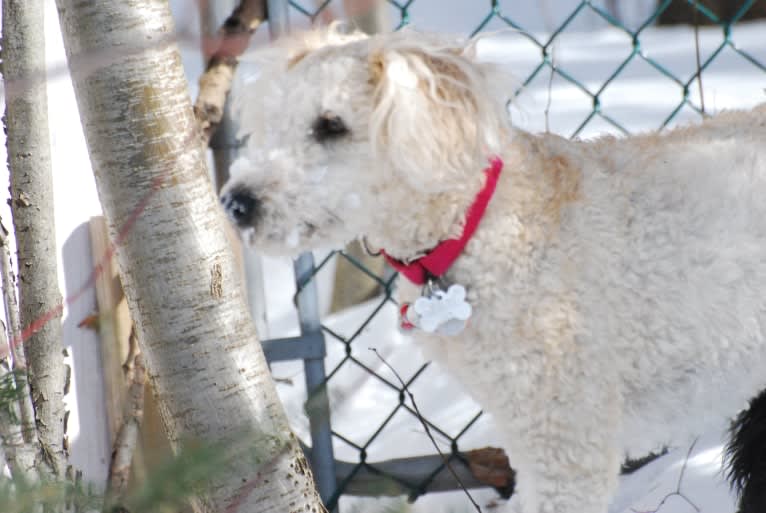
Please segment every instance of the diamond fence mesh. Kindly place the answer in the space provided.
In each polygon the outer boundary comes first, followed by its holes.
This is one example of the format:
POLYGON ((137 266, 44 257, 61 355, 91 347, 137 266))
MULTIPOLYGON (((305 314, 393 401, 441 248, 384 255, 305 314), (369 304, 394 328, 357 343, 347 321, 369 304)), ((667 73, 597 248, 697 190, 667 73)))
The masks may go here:
MULTIPOLYGON (((766 56, 758 56, 738 45, 734 28, 757 10, 764 13, 766 0, 726 1, 727 10, 710 6, 711 2, 661 0, 648 8, 645 16, 633 16, 632 22, 625 22, 618 7, 627 3, 603 1, 557 2, 572 6, 567 12, 558 11, 548 17, 546 30, 530 27, 523 12, 532 2, 470 0, 462 3, 471 5, 460 12, 471 12, 463 29, 465 35, 507 29, 528 41, 529 54, 538 60, 520 81, 516 96, 537 80, 561 80, 577 89, 590 104, 590 110, 574 124, 570 137, 581 136, 586 128, 598 121, 623 134, 631 133, 631 123, 605 105, 603 99, 607 91, 632 63, 642 62, 674 84, 675 94, 663 99, 667 108, 654 128, 661 129, 669 125, 685 108, 701 116, 705 114, 699 81, 722 55, 733 52, 766 77, 766 56), (583 79, 555 58, 555 46, 569 30, 582 30, 584 17, 617 31, 624 42, 624 57, 597 83, 583 79), (716 27, 721 39, 695 61, 692 69, 680 70, 655 57, 641 43, 645 36, 670 9, 688 11, 687 15, 696 24, 716 27)), ((387 368, 370 365, 369 348, 358 341, 373 321, 388 305, 395 304, 393 293, 397 277, 389 272, 381 275, 366 268, 365 262, 345 251, 338 251, 319 261, 311 271, 300 276, 297 283, 298 295, 325 269, 329 267, 333 257, 346 260, 353 268, 377 286, 380 294, 368 309, 367 316, 349 333, 343 333, 325 324, 321 328, 328 346, 339 344, 341 356, 329 362, 323 385, 314 389, 314 394, 329 394, 332 398, 334 384, 346 368, 353 367, 366 373, 381 385, 393 399, 387 407, 382 400, 379 425, 366 436, 361 437, 333 426, 327 418, 335 444, 345 445, 357 454, 356 460, 325 462, 322 472, 334 471, 334 489, 322 493, 329 509, 333 510, 342 494, 375 494, 375 487, 357 485, 359 481, 379 480, 380 493, 405 493, 414 498, 429 491, 460 487, 447 476, 446 462, 435 456, 374 463, 368 459, 368 448, 385 433, 395 416, 406 415, 426 424, 443 445, 447 462, 466 464, 466 456, 461 450, 461 443, 483 414, 479 411, 466 416, 466 421, 457 429, 446 429, 429 420, 429 415, 419 416, 409 399, 406 390, 421 381, 429 364, 425 363, 402 375, 403 385, 387 368)), ((429 13, 419 8, 426 0, 395 1, 387 0, 385 6, 392 29, 410 24, 419 25, 419 16, 427 21, 429 13)), ((343 12, 343 3, 335 1, 288 0, 291 20, 315 22, 331 10, 335 13, 343 12)), ((501 493, 510 494, 513 482, 495 485, 501 493)), ((328 415, 322 409, 317 413, 308 407, 309 415, 328 415)), ((689 29, 687 37, 694 38, 696 33, 689 29)), ((543 11, 550 2, 539 2, 543 11)))

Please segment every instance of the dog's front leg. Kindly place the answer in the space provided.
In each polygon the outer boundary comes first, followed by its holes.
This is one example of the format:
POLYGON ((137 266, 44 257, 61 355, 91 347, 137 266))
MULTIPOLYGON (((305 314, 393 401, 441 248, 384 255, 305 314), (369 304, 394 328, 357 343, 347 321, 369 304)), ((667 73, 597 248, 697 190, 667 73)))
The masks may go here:
POLYGON ((607 513, 608 506, 616 488, 621 458, 618 442, 618 424, 620 417, 616 399, 608 394, 594 393, 591 387, 578 382, 579 377, 573 381, 557 379, 555 383, 545 380, 544 388, 522 421, 508 419, 513 428, 506 433, 512 437, 508 442, 512 465, 517 471, 517 487, 522 513, 607 513))
POLYGON ((554 399, 549 415, 543 415, 512 443, 510 449, 513 464, 517 471, 518 494, 523 513, 607 513, 609 503, 616 487, 620 463, 619 453, 614 432, 602 422, 601 414, 578 409, 577 403, 566 405, 562 402, 556 404, 554 399))
POLYGON ((508 388, 494 393, 506 395, 507 403, 493 401, 493 412, 505 434, 512 466, 517 470, 518 491, 523 513, 606 513, 616 487, 621 459, 620 433, 622 418, 622 402, 619 376, 613 369, 607 348, 591 342, 584 336, 577 310, 570 302, 564 304, 556 297, 549 296, 535 306, 518 325, 512 345, 519 352, 511 357, 508 388))

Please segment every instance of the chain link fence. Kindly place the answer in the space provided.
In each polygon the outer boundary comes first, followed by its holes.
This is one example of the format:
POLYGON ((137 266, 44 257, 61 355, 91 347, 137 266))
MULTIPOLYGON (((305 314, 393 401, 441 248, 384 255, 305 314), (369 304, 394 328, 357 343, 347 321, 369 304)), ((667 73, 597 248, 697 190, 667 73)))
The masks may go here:
MULTIPOLYGON (((368 346, 359 341, 382 311, 397 311, 393 293, 397 277, 388 273, 380 275, 368 269, 361 260, 343 251, 332 253, 315 264, 308 255, 296 264, 297 286, 296 303, 300 310, 302 336, 264 342, 270 361, 301 359, 320 363, 320 373, 306 383, 311 395, 306 404, 312 438, 311 457, 322 495, 330 511, 336 508, 341 495, 407 494, 411 499, 434 490, 459 489, 445 465, 450 462, 470 486, 482 486, 470 468, 468 455, 461 451, 464 438, 476 427, 482 415, 479 410, 464 415, 465 421, 447 428, 431 420, 431 414, 419 415, 406 392, 426 380, 428 363, 415 365, 402 372, 401 383, 385 365, 374 365, 368 346), (315 285, 316 275, 330 268, 333 258, 344 259, 382 292, 368 304, 356 325, 342 332, 329 324, 319 324, 315 285), (381 397, 374 428, 364 434, 333 425, 328 404, 355 391, 342 376, 351 368, 364 373, 380 385, 381 397), (395 418, 410 416, 415 427, 425 423, 444 448, 446 459, 434 455, 373 462, 369 456, 371 446, 382 437, 395 418), (354 460, 337 461, 333 455, 333 444, 357 455, 354 460), (336 383, 343 381, 346 391, 335 391, 336 383), (324 360, 328 351, 336 356, 324 360)), ((725 11, 709 2, 661 0, 655 3, 644 3, 645 13, 634 12, 630 21, 619 10, 629 2, 601 1, 522 2, 493 0, 463 2, 466 24, 461 30, 465 35, 506 30, 527 41, 527 59, 533 62, 525 76, 520 77, 519 95, 535 82, 547 81, 549 86, 555 81, 573 87, 591 108, 575 121, 567 135, 578 138, 592 125, 626 134, 637 128, 616 109, 612 110, 604 99, 617 79, 633 64, 647 65, 674 85, 675 94, 665 94, 662 101, 666 108, 653 128, 662 129, 674 122, 682 111, 705 115, 703 88, 705 73, 725 54, 738 56, 766 79, 766 55, 757 56, 739 43, 736 28, 755 11, 763 12, 766 0, 728 1, 725 11), (719 39, 700 54, 698 45, 694 65, 681 70, 653 55, 642 41, 670 11, 682 13, 697 25, 714 25, 719 39), (601 81, 587 80, 567 67, 566 60, 556 59, 557 44, 566 44, 565 33, 591 27, 608 28, 621 39, 623 53, 614 68, 603 72, 601 81), (528 23, 530 4, 541 10, 545 28, 528 23), (562 13, 561 4, 572 6, 562 13)), ((322 20, 323 13, 343 13, 344 2, 336 1, 288 0, 284 11, 295 25, 322 20)), ((427 20, 429 13, 420 7, 426 0, 386 1, 383 7, 393 29, 427 20)), ((512 479, 491 483, 504 495, 512 494, 512 479)), ((682 36, 693 40, 699 34, 689 28, 682 36)))

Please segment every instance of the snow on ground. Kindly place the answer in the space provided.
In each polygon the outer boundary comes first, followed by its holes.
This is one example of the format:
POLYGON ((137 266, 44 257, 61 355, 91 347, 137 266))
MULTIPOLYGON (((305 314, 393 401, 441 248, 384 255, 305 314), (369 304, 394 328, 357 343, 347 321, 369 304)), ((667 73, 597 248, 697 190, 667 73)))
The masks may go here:
MULTIPOLYGON (((65 297, 78 289, 92 268, 85 222, 100 211, 64 57, 53 0, 46 0, 46 27, 49 79, 48 87, 56 201, 56 237, 60 248, 61 289, 65 297)), ((69 428, 74 464, 84 469, 86 479, 102 480, 108 458, 105 426, 99 424, 98 406, 102 402, 94 335, 75 327, 93 309, 95 299, 92 293, 67 307, 64 317, 64 342, 71 352, 74 375, 69 428)), ((631 52, 630 38, 586 9, 554 46, 555 63, 594 92, 631 52)), ((600 95, 602 110, 631 131, 657 128, 681 100, 681 88, 637 58, 600 95)), ((353 364, 345 364, 330 383, 333 428, 357 444, 365 443, 398 402, 397 393, 353 364)), ((765 99, 766 74, 727 47, 704 75, 705 100, 709 111, 750 106, 765 99)), ((421 409, 428 419, 454 437, 480 409, 446 373, 435 366, 428 366, 412 388, 421 409)), ((376 347, 406 379, 424 363, 416 348, 396 330, 396 310, 388 303, 352 346, 352 355, 390 381, 394 378, 367 347, 376 347)), ((720 478, 720 433, 706 433, 698 441, 686 468, 681 490, 703 513, 723 513, 734 510, 726 487, 720 478)), ((688 447, 681 447, 623 480, 611 512, 653 511, 667 494, 675 490, 688 447)), ((649 29, 641 35, 642 50, 687 81, 695 69, 693 34, 689 28, 649 29)), ((283 260, 265 259, 270 337, 296 334, 297 324, 291 301, 293 292, 291 264, 283 260)), ((417 0, 410 11, 413 23, 420 28, 465 33, 481 21, 481 10, 472 2, 417 0)), ((368 461, 434 452, 415 418, 398 413, 368 448, 368 461)), ((494 21, 486 29, 501 31, 481 45, 483 55, 503 63, 521 81, 539 61, 541 52, 523 37, 494 21)), ((570 137, 590 112, 592 99, 558 76, 550 83, 550 130, 570 137)), ((579 0, 551 0, 538 2, 499 2, 504 11, 540 38, 567 15, 579 0)), ((513 102, 512 118, 517 127, 539 132, 545 127, 544 111, 548 100, 549 73, 543 73, 513 102)), ((172 0, 172 5, 185 34, 181 47, 193 97, 202 64, 193 36, 199 31, 190 0, 172 0)), ((303 413, 303 376, 300 364, 274 364, 275 377, 292 378, 293 384, 278 386, 297 432, 306 440, 307 422, 303 413)), ((731 39, 761 62, 766 62, 766 22, 735 26, 731 39)), ((470 505, 460 493, 424 496, 414 504, 414 511, 471 511, 470 505)), ((348 337, 376 305, 376 301, 325 318, 327 326, 348 337)), ((491 445, 498 439, 488 416, 482 416, 460 440, 461 450, 491 445)), ((655 2, 650 0, 620 3, 629 26, 635 27, 655 2)), ((702 61, 724 40, 720 30, 701 30, 702 61)), ((659 511, 663 513, 690 513, 696 510, 679 496, 672 496, 659 511)), ((327 366, 331 370, 344 356, 345 345, 329 338, 327 366)), ((580 133, 581 138, 616 131, 614 127, 597 118, 580 133)), ((320 298, 325 312, 329 299, 332 267, 320 272, 320 298)), ((352 462, 359 456, 351 447, 336 439, 336 455, 352 462)), ((684 121, 699 117, 685 108, 677 120, 684 121)), ((482 505, 493 498, 494 492, 478 492, 482 505)), ((0 215, 9 220, 5 202, 0 202, 0 215)), ((690 89, 691 100, 698 102, 696 83, 690 89)), ((260 30, 256 42, 264 42, 267 31, 260 30)), ((352 500, 344 500, 345 512, 352 510, 352 500)), ((341 2, 332 0, 337 13, 341 2)), ((294 28, 306 24, 295 20, 294 28)))

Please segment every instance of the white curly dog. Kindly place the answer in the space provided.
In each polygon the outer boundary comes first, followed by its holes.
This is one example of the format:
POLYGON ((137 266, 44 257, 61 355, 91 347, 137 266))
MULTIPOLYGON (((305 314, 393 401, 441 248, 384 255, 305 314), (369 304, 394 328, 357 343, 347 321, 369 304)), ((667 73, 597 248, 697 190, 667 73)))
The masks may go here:
POLYGON ((400 278, 400 299, 407 303, 429 295, 422 283, 432 280, 435 286, 463 285, 472 311, 466 329, 454 318, 431 334, 405 311, 405 323, 434 359, 448 368, 496 420, 517 479, 520 506, 524 513, 605 513, 616 488, 621 463, 626 454, 640 456, 665 444, 687 444, 692 436, 740 410, 766 383, 766 105, 749 112, 727 112, 696 126, 627 138, 604 137, 588 142, 567 140, 550 134, 532 135, 510 127, 505 104, 510 88, 496 67, 476 61, 475 46, 408 31, 369 38, 332 29, 308 33, 266 51, 267 70, 237 95, 238 119, 247 143, 222 192, 222 203, 247 240, 265 252, 283 254, 342 244, 361 236, 371 248, 380 248, 413 282, 400 278))

